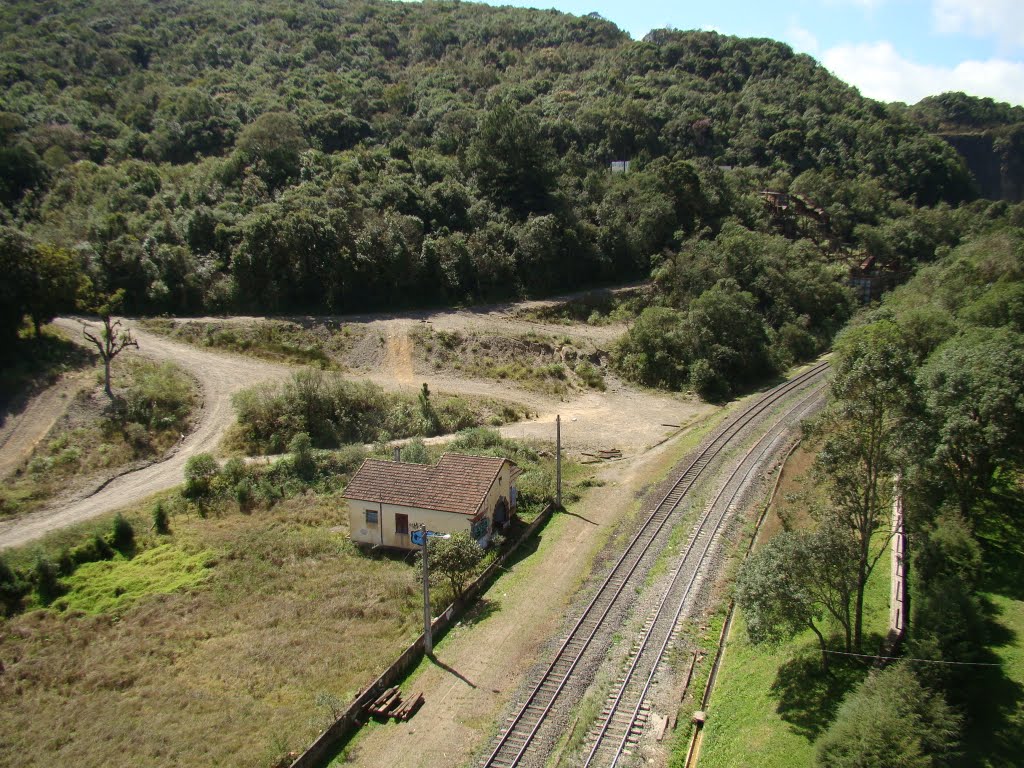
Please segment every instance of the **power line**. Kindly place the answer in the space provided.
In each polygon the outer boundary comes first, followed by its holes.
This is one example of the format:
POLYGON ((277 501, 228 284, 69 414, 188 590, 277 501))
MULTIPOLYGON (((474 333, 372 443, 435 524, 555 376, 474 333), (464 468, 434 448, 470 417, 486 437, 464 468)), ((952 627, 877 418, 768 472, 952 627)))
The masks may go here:
POLYGON ((971 666, 1002 667, 1002 663, 994 663, 972 662, 925 659, 909 657, 895 657, 871 655, 846 652, 831 650, 823 650, 824 653, 875 660, 894 661, 903 661, 925 663, 948 665, 971 666))

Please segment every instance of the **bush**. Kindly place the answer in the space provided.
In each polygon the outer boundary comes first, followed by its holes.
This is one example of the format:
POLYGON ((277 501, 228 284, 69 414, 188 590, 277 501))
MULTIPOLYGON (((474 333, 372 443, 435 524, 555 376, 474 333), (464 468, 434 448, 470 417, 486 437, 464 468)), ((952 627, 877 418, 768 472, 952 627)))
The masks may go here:
POLYGON ((128 550, 134 545, 135 533, 131 523, 119 513, 116 516, 113 522, 111 543, 115 549, 122 551, 128 550))
POLYGON ((312 442, 310 436, 304 432, 300 432, 291 439, 288 448, 291 455, 291 465, 294 472, 298 477, 308 480, 316 473, 316 464, 312 452, 312 442))
POLYGON ((430 457, 425 444, 421 438, 415 438, 402 448, 401 457, 402 461, 409 463, 426 464, 431 463, 430 457))
POLYGON ((169 521, 169 515, 162 501, 158 501, 154 507, 152 515, 153 519, 153 527, 157 534, 162 535, 170 534, 171 531, 169 521))
POLYGON ((33 571, 33 578, 35 585, 35 590, 41 602, 48 604, 61 595, 64 590, 59 578, 59 572, 57 566, 41 554, 37 559, 33 571))
POLYGON ((937 768, 950 763, 957 745, 961 718, 953 712, 940 695, 923 687, 905 664, 899 664, 873 673, 843 701, 832 724, 817 744, 817 764, 823 768, 858 768, 862 766, 903 766, 907 768, 937 768))
POLYGON ((5 615, 12 615, 20 609, 22 599, 29 589, 29 585, 22 576, 8 565, 4 560, 0 557, 0 610, 5 615))
POLYGON ((186 374, 172 363, 155 364, 144 362, 135 363, 133 381, 124 394, 125 413, 127 420, 151 429, 183 429, 192 406, 192 385, 186 374))
POLYGON ((237 412, 238 436, 244 449, 251 452, 281 453, 300 432, 309 435, 312 447, 331 448, 346 444, 374 442, 382 432, 397 439, 451 432, 481 423, 482 417, 472 405, 459 398, 438 398, 427 389, 421 390, 416 398, 389 392, 371 382, 351 382, 313 369, 297 373, 281 387, 262 385, 238 393, 233 399, 237 412))
POLYGON ((193 499, 203 498, 210 493, 212 483, 219 475, 220 469, 216 460, 210 453, 199 453, 189 458, 184 469, 185 484, 182 493, 186 498, 193 499))
POLYGON ((604 391, 606 387, 603 376, 599 368, 585 359, 576 365, 575 373, 588 387, 604 391))
POLYGON ((96 554, 91 561, 95 561, 112 559, 116 554, 110 544, 104 536, 97 532, 93 537, 90 551, 96 554))

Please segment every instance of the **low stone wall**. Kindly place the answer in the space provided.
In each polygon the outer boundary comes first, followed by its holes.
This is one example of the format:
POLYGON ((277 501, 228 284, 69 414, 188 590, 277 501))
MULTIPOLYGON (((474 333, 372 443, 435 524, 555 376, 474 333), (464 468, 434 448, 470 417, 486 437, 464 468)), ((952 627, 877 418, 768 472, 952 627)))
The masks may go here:
MULTIPOLYGON (((420 662, 424 654, 424 637, 422 633, 388 668, 350 703, 333 724, 320 734, 310 747, 291 764, 291 768, 317 768, 324 765, 339 744, 359 727, 359 722, 364 719, 367 708, 386 689, 397 684, 420 662)), ((432 620, 432 632, 435 637, 447 630, 460 615, 485 591, 501 568, 523 543, 529 540, 551 517, 554 507, 549 504, 525 530, 514 545, 487 567, 467 588, 460 599, 452 603, 439 615, 432 620)))

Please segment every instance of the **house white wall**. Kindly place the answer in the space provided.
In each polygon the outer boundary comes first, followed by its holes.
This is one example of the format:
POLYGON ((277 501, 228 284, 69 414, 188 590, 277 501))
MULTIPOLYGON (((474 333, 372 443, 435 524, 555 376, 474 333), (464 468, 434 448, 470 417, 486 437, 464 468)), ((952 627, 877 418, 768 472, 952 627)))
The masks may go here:
POLYGON ((408 549, 415 549, 410 537, 417 525, 425 524, 428 530, 444 533, 471 532, 475 523, 486 519, 485 529, 478 539, 482 546, 488 543, 493 532, 493 513, 499 498, 504 498, 509 507, 509 516, 512 512, 510 492, 511 482, 511 464, 505 462, 475 516, 396 505, 373 500, 348 499, 350 535, 354 542, 363 544, 408 549), (408 534, 396 533, 396 515, 408 515, 408 534), (377 525, 367 524, 366 511, 377 512, 377 525))

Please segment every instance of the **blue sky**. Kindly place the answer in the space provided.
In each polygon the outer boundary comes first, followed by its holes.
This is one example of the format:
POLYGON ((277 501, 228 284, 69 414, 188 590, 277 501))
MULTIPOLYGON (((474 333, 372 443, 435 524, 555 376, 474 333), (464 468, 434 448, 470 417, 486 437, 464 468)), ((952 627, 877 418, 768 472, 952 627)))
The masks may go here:
POLYGON ((799 51, 811 54, 839 77, 859 88, 864 95, 886 101, 916 102, 925 96, 955 90, 1024 105, 1024 0, 791 0, 784 2, 741 0, 714 0, 699 3, 689 2, 606 0, 490 0, 494 3, 555 9, 579 15, 596 11, 638 40, 653 28, 713 29, 724 34, 772 38, 786 42, 799 51))

